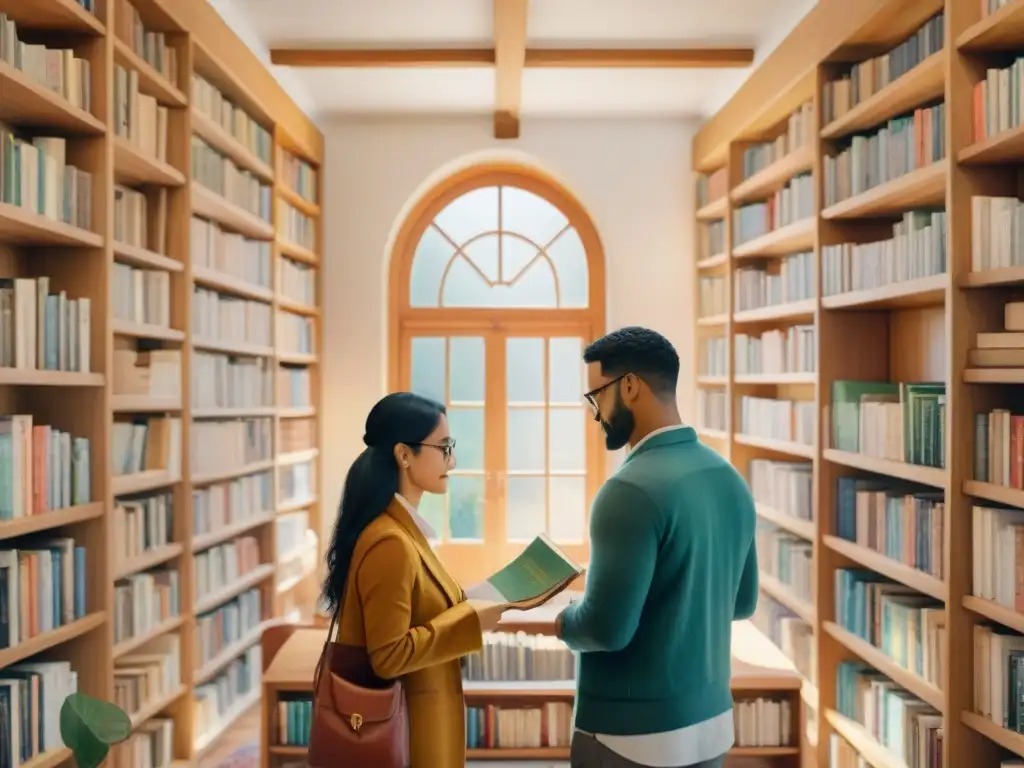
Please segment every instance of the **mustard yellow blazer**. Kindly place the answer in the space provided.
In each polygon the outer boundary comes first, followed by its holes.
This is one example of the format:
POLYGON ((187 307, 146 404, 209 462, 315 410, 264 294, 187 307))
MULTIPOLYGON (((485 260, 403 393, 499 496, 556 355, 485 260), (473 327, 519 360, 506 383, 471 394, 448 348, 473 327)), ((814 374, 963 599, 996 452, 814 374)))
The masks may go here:
POLYGON ((466 724, 460 657, 482 649, 482 630, 475 611, 466 603, 463 590, 444 568, 408 512, 397 500, 362 532, 355 547, 338 632, 340 642, 366 647, 375 673, 385 679, 403 678, 406 692, 410 734, 410 768, 463 768, 466 763, 466 724))

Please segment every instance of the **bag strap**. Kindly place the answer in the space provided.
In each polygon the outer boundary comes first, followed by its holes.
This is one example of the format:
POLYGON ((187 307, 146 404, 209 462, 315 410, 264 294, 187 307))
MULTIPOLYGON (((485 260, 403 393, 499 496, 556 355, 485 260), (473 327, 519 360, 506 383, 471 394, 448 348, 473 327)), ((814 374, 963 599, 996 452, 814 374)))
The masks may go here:
POLYGON ((348 589, 343 589, 338 606, 332 616, 325 639, 321 654, 315 669, 313 683, 313 694, 315 699, 317 694, 323 666, 334 630, 339 627, 340 616, 348 589))

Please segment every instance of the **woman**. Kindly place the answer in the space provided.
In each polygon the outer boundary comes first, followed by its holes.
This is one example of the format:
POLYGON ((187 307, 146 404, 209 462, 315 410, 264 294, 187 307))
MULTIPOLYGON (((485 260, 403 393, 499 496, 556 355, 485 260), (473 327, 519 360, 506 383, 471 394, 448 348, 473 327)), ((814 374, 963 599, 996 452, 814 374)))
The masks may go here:
POLYGON ((340 610, 338 642, 366 647, 374 673, 384 679, 403 678, 408 708, 411 768, 462 768, 465 764, 465 716, 460 657, 482 649, 482 632, 495 628, 503 607, 484 601, 467 601, 460 586, 448 573, 427 544, 432 532, 416 510, 424 492, 443 494, 447 491, 448 473, 456 464, 444 406, 413 393, 395 393, 382 398, 367 416, 363 453, 355 460, 346 477, 340 513, 327 557, 328 572, 323 592, 332 612, 340 610))

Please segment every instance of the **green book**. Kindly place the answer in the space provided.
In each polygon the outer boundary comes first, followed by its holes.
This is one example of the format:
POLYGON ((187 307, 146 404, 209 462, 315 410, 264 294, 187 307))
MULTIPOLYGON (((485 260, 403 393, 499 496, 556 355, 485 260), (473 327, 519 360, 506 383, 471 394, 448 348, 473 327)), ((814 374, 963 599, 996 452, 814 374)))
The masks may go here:
POLYGON ((523 609, 536 607, 546 602, 564 589, 583 572, 583 568, 566 555, 546 534, 540 534, 512 561, 480 584, 466 591, 469 598, 488 600, 523 609))

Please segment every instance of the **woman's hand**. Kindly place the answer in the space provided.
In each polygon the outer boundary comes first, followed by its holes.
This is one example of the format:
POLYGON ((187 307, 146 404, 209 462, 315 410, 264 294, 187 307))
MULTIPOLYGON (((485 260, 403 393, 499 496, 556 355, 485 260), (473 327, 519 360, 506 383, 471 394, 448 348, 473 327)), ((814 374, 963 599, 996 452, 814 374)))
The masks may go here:
POLYGON ((470 599, 468 602, 478 616, 482 631, 486 632, 495 630, 504 612, 507 608, 506 604, 480 599, 470 599))

